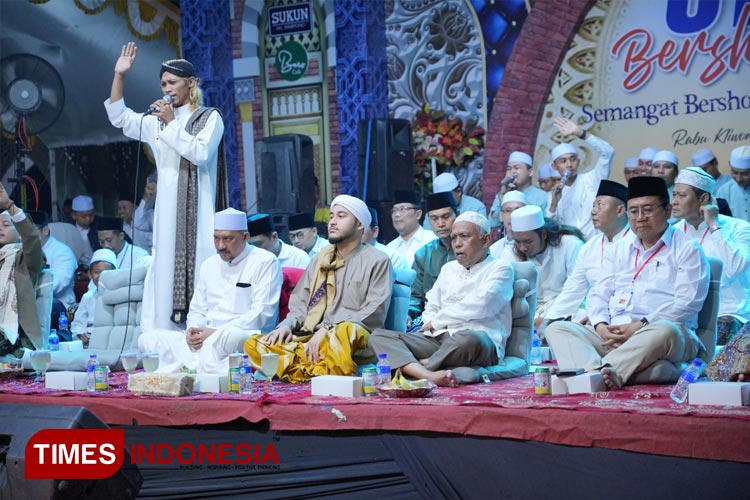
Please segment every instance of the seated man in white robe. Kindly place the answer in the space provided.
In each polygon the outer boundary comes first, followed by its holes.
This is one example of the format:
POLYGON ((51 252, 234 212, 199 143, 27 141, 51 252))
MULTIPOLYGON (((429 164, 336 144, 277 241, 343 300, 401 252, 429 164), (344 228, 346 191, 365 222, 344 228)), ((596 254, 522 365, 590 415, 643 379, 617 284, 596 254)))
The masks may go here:
POLYGON ((386 353, 393 369, 399 368, 406 376, 427 379, 440 386, 455 387, 459 382, 450 368, 468 366, 493 366, 504 358, 506 341, 510 334, 512 319, 510 303, 513 293, 514 276, 512 267, 506 261, 494 259, 488 252, 490 241, 490 226, 487 218, 475 212, 466 212, 457 217, 452 228, 452 244, 456 259, 444 264, 434 285, 427 293, 425 309, 422 316, 424 323, 418 333, 405 333, 382 329, 374 331, 368 342, 375 353, 386 353))
POLYGON ((192 298, 187 319, 187 332, 156 330, 142 333, 139 339, 139 349, 143 352, 158 352, 160 356, 159 372, 175 372, 184 367, 195 370, 199 373, 216 373, 223 374, 228 372, 228 355, 242 351, 244 342, 251 334, 272 329, 276 322, 282 282, 281 267, 277 258, 269 252, 249 244, 246 213, 230 208, 214 214, 214 243, 217 253, 201 264, 199 280, 192 298))

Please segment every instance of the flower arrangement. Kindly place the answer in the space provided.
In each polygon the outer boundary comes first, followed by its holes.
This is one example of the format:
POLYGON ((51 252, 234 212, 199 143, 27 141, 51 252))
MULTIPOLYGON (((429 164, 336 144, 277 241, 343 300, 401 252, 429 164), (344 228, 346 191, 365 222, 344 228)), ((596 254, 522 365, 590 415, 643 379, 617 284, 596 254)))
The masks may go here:
POLYGON ((485 129, 477 127, 475 122, 464 123, 459 117, 451 117, 442 111, 432 109, 427 102, 416 114, 412 124, 412 130, 414 153, 415 177, 417 185, 421 191, 430 192, 433 172, 432 162, 434 158, 438 172, 463 167, 483 152, 485 129))

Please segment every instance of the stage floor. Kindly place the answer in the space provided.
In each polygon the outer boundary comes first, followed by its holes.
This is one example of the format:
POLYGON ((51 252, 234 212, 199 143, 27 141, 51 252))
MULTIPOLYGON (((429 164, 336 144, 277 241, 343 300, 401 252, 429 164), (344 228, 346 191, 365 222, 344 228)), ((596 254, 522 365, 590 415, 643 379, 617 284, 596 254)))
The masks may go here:
POLYGON ((126 391, 126 373, 112 373, 110 391, 90 395, 86 392, 44 390, 26 376, 0 382, 0 403, 84 406, 109 425, 182 426, 222 424, 240 420, 256 423, 267 421, 271 431, 315 432, 320 431, 372 431, 435 432, 446 434, 534 441, 576 446, 601 448, 670 456, 750 463, 750 407, 716 407, 676 404, 669 397, 670 386, 637 386, 618 391, 566 396, 534 396, 532 377, 454 388, 437 388, 429 398, 395 400, 375 396, 356 398, 315 397, 310 395, 310 386, 279 383, 268 393, 261 382, 253 395, 221 394, 202 394, 181 398, 137 397, 126 391))

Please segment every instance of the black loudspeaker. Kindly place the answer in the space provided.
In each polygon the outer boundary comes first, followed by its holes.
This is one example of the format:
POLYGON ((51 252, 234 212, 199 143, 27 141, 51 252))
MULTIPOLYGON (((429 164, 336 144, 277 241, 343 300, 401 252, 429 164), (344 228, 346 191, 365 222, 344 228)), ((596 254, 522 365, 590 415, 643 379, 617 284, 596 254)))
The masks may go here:
POLYGON ((411 126, 409 120, 397 119, 373 119, 360 121, 358 127, 358 148, 359 188, 360 198, 366 200, 369 206, 373 202, 393 201, 395 190, 414 190, 413 152, 411 126), (365 190, 365 180, 367 180, 366 193, 365 190), (364 176, 367 168, 368 175, 364 176), (366 164, 369 157, 369 165, 366 164))
POLYGON ((264 138, 256 144, 256 161, 258 176, 258 212, 278 214, 291 214, 297 212, 311 212, 315 210, 316 190, 313 143, 311 137, 295 134, 287 134, 264 138))
POLYGON ((0 404, 0 500, 75 499, 108 500, 131 499, 136 498, 143 482, 143 478, 137 466, 130 464, 130 456, 126 449, 123 467, 113 476, 103 480, 25 480, 25 447, 30 438, 37 432, 44 429, 105 429, 109 427, 86 408, 80 407, 9 404, 0 404))

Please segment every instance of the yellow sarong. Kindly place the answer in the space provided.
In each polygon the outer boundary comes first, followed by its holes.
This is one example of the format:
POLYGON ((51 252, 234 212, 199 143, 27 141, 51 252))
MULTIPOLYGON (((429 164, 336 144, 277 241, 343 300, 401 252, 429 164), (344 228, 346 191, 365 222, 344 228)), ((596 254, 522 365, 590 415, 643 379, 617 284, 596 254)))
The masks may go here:
POLYGON ((244 348, 255 370, 261 370, 261 356, 266 353, 274 353, 279 355, 279 368, 275 375, 280 379, 284 379, 295 384, 305 382, 313 377, 321 375, 355 375, 357 370, 357 364, 353 359, 358 352, 362 351, 367 347, 370 333, 361 325, 350 322, 342 322, 328 330, 320 345, 320 354, 319 361, 313 365, 307 360, 304 353, 305 343, 312 336, 307 336, 302 339, 283 344, 269 345, 263 342, 264 335, 256 335, 246 340, 244 348))

